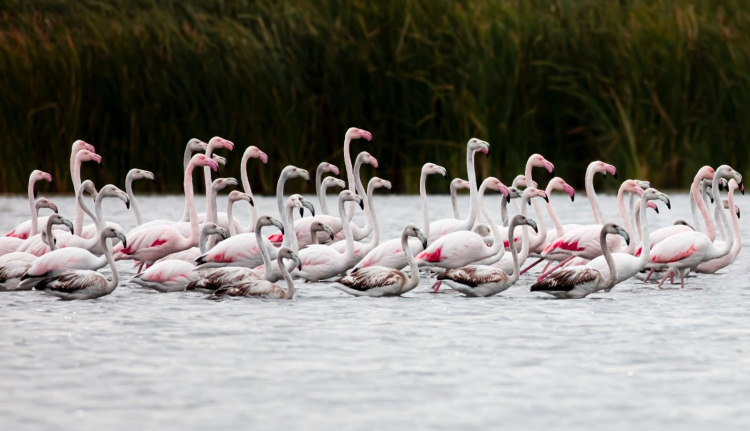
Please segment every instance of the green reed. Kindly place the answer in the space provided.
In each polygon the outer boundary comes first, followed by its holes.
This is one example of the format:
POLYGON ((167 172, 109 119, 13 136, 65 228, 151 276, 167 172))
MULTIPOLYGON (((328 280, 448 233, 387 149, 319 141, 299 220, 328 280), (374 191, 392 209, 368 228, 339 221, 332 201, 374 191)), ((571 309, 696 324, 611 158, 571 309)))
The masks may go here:
MULTIPOLYGON (((366 171, 392 181, 398 192, 417 192, 418 169, 427 161, 444 165, 452 176, 465 176, 463 149, 470 136, 485 139, 493 145, 493 158, 479 162, 481 176, 494 175, 509 183, 532 152, 540 152, 557 165, 557 174, 580 187, 587 162, 599 158, 615 165, 627 176, 650 180, 658 188, 685 188, 700 165, 729 163, 746 173, 750 128, 750 15, 743 0, 620 0, 480 0, 469 2, 437 0, 213 0, 4 0, 0 20, 0 191, 22 192, 31 170, 38 168, 53 173, 55 191, 69 191, 69 145, 77 138, 93 143, 105 159, 105 170, 86 167, 85 175, 98 182, 121 184, 129 167, 148 169, 157 173, 156 191, 178 191, 181 186, 181 161, 184 145, 192 136, 207 140, 215 134, 234 141, 239 150, 221 176, 239 176, 239 156, 247 145, 257 145, 269 154, 268 167, 252 161, 249 174, 257 192, 272 192, 278 172, 289 163, 312 170, 323 160, 343 166, 341 147, 345 130, 354 125, 371 131, 375 137, 373 145, 355 142, 352 154, 367 149, 380 160, 380 169, 366 171)), ((432 190, 446 192, 449 181, 430 180, 432 190)))

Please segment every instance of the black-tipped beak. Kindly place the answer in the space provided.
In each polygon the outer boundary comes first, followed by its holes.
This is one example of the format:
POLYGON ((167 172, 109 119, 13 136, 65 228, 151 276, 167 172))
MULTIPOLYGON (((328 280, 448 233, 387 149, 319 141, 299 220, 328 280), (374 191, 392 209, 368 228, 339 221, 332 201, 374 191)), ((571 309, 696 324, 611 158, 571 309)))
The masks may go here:
POLYGON ((282 235, 282 237, 285 233, 285 229, 282 227, 280 230, 280 231, 282 235))
POLYGON ((505 197, 507 203, 510 203, 511 199, 510 195, 509 195, 505 197))
POLYGON ((670 209, 671 211, 671 202, 668 200, 666 204, 669 210, 670 209))
POLYGON ((299 208, 300 217, 303 217, 304 215, 304 208, 299 208))
POLYGON ((615 179, 619 178, 617 177, 617 173, 616 171, 613 175, 614 179, 615 179))
POLYGON ((129 209, 130 209, 130 201, 128 200, 124 203, 126 204, 126 208, 129 209))
POLYGON ((575 195, 572 195, 571 198, 571 202, 574 202, 575 198, 575 195))
POLYGON ((551 172, 550 170, 550 174, 553 178, 554 176, 554 167, 551 172))
POLYGON ((249 204, 252 206, 254 206, 254 200, 251 198, 250 197, 249 204))
POLYGON ((655 209, 655 211, 658 215, 659 214, 659 210, 657 206, 655 209))
POLYGON ((549 198, 546 194, 544 197, 544 199, 548 204, 549 202, 549 198))
POLYGON ((421 242, 423 246, 423 250, 426 250, 427 248, 427 240, 425 239, 426 240, 422 240, 421 242))
POLYGON ((363 211, 364 209, 364 200, 360 199, 359 204, 360 207, 363 211))
POLYGON ((741 212, 739 208, 737 210, 737 218, 740 219, 741 217, 741 212))
POLYGON ((486 155, 489 159, 491 155, 491 148, 488 148, 488 150, 486 154, 486 155))

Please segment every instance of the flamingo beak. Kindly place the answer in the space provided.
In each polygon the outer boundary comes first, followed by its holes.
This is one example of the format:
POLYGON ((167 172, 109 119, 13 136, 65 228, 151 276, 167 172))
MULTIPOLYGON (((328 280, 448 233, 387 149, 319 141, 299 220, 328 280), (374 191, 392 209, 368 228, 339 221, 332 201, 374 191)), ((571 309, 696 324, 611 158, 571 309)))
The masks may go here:
POLYGON ((538 233, 538 228, 537 224, 534 220, 527 218, 527 224, 536 232, 534 233, 538 233))
POLYGON ((127 240, 125 235, 119 231, 115 230, 115 236, 122 242, 123 248, 127 248, 127 240))
POLYGON ((217 228, 217 234, 221 236, 223 239, 227 239, 229 235, 228 234, 223 228, 217 228))
POLYGON ((330 172, 334 174, 335 176, 339 176, 340 174, 339 168, 337 166, 330 164, 329 163, 329 168, 330 172))
POLYGON ((427 243, 428 243, 427 239, 424 235, 422 231, 419 229, 415 229, 415 233, 417 238, 419 239, 423 246, 423 250, 426 250, 427 248, 427 243))
POLYGON ((329 234, 331 240, 333 241, 335 237, 334 233, 333 232, 330 227, 326 225, 322 225, 323 230, 327 233, 329 234))
POLYGON ((291 258, 294 262, 296 267, 300 270, 302 270, 302 264, 300 259, 296 253, 291 253, 291 258))
POLYGON ((61 217, 61 223, 69 228, 71 235, 74 235, 74 227, 73 223, 69 220, 63 217, 61 217))
POLYGON ((282 223, 278 220, 274 218, 273 219, 271 216, 270 221, 273 226, 276 226, 281 232, 283 236, 284 233, 284 227, 282 223))

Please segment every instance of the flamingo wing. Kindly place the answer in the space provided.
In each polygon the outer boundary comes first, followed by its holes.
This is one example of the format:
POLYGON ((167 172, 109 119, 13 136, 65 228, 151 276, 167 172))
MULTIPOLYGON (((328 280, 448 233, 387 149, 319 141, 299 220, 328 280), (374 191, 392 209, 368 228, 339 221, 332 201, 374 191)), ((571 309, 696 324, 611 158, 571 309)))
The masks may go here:
POLYGON ((235 285, 239 283, 257 279, 260 277, 251 269, 244 267, 225 267, 217 269, 209 274, 205 277, 187 284, 186 290, 194 290, 199 289, 216 291, 223 287, 235 285))
POLYGON ((650 262, 655 263, 665 264, 674 263, 689 258, 700 249, 703 237, 708 241, 708 237, 699 232, 696 232, 692 231, 676 234, 662 241, 651 249, 651 253, 650 262))
POLYGON ((507 279, 508 275, 502 270, 491 266, 477 265, 469 265, 460 268, 447 270, 437 276, 437 280, 449 280, 470 287, 476 287, 483 284, 494 283, 500 283, 507 279))
POLYGON ((270 282, 263 280, 253 280, 230 286, 225 286, 217 290, 210 298, 215 298, 223 296, 242 297, 275 297, 279 298, 284 296, 284 291, 278 286, 270 282))
POLYGON ((36 285, 36 289, 64 293, 73 293, 95 285, 107 282, 105 278, 96 271, 84 270, 68 270, 55 277, 49 277, 42 280, 36 285))
POLYGON ((26 273, 31 266, 31 262, 16 261, 12 262, 9 262, 0 266, 0 283, 4 283, 9 280, 20 278, 26 273))
POLYGON ((400 270, 378 266, 369 266, 371 267, 361 268, 356 270, 347 275, 340 277, 334 281, 355 290, 362 291, 367 291, 371 289, 392 286, 405 283, 405 276, 400 270))
POLYGON ((578 267, 560 269, 551 273, 547 277, 531 286, 531 291, 552 292, 569 292, 576 288, 583 288, 587 290, 595 290, 601 276, 597 270, 583 266, 576 266, 578 267))

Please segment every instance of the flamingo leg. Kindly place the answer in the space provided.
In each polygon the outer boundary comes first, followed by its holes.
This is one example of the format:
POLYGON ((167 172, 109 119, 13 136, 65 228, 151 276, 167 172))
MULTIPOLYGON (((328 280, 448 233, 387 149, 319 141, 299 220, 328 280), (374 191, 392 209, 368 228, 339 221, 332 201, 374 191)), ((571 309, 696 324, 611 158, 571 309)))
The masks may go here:
POLYGON ((544 260, 544 258, 540 258, 535 262, 531 264, 522 270, 520 271, 519 275, 522 275, 532 268, 540 263, 544 260))
POLYGON ((662 286, 666 280, 669 276, 669 272, 667 272, 664 276, 659 283, 657 287, 660 289, 662 289, 662 286))
POLYGON ((671 279, 670 283, 673 284, 674 284, 674 273, 670 271, 670 281, 671 279))
POLYGON ((685 285, 683 273, 681 271, 680 275, 681 285, 681 289, 684 289, 685 285))
POLYGON ((552 269, 544 273, 537 278, 537 282, 541 282, 548 275, 564 265, 574 258, 575 256, 571 255, 556 266, 552 269))
POLYGON ((546 272, 546 271, 549 267, 551 265, 551 261, 550 263, 549 261, 545 267, 542 272, 546 272))
POLYGON ((442 283, 441 281, 437 281, 432 287, 433 290, 432 293, 436 293, 438 292, 440 287, 442 283))
POLYGON ((655 268, 653 268, 653 270, 652 268, 646 277, 645 276, 644 283, 645 283, 649 281, 650 277, 654 274, 655 270, 655 268))
POLYGON ((137 272, 137 273, 141 273, 142 269, 144 265, 145 264, 141 263, 137 272))

